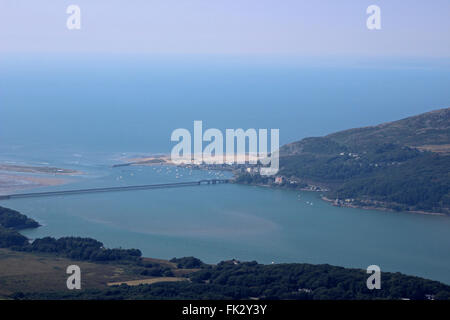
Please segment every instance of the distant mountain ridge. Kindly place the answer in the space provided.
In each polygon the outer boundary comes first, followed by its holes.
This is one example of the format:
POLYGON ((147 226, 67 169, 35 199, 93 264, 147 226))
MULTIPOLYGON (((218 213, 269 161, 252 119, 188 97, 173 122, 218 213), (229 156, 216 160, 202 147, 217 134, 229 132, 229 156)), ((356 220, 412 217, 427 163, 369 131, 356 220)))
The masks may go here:
MULTIPOLYGON (((375 139, 382 140, 386 143, 391 143, 413 147, 423 148, 427 146, 439 145, 444 146, 450 146, 450 108, 446 108, 429 112, 419 115, 392 122, 384 123, 376 126, 363 128, 346 130, 329 135, 326 137, 343 144, 359 144, 370 143, 375 139)), ((447 151, 450 151, 449 147, 447 151)))
POLYGON ((374 126, 351 129, 333 133, 323 137, 306 138, 283 146, 280 150, 280 175, 309 184, 324 185, 331 189, 326 197, 335 199, 335 203, 353 206, 378 207, 402 210, 434 212, 450 214, 450 107, 374 126))
MULTIPOLYGON (((447 154, 450 152, 450 108, 444 108, 399 120, 380 124, 379 125, 350 129, 330 134, 320 139, 328 139, 338 145, 342 145, 350 147, 359 147, 374 143, 389 143, 417 148, 424 150, 436 151, 432 148, 426 148, 429 146, 440 146, 446 149, 447 154)), ((289 155, 301 153, 305 144, 311 139, 319 139, 317 138, 307 138, 286 145, 281 148, 280 152, 285 155, 289 155)))

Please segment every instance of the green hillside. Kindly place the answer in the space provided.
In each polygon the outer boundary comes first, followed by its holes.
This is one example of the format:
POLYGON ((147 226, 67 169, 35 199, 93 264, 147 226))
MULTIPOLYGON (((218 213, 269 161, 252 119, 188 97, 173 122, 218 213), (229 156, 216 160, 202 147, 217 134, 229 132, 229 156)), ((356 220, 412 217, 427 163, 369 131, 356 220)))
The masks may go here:
POLYGON ((450 214, 450 107, 397 121, 374 126, 347 130, 331 134, 325 137, 309 138, 283 146, 280 152, 280 175, 312 185, 319 185, 329 187, 328 198, 345 200, 354 206, 372 206, 403 210, 436 212, 450 214))

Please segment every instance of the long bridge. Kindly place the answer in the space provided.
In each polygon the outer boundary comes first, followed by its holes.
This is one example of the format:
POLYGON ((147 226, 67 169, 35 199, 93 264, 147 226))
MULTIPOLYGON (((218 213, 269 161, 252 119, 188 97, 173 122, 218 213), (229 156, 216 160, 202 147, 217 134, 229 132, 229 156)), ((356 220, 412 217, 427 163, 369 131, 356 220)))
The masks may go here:
POLYGON ((109 187, 97 188, 81 189, 67 190, 55 191, 43 192, 25 193, 21 193, 5 195, 0 195, 0 200, 5 200, 21 198, 44 197, 81 194, 112 192, 130 191, 137 190, 143 190, 156 189, 169 188, 182 187, 195 186, 215 184, 221 184, 228 183, 232 180, 228 179, 209 179, 207 180, 203 180, 187 182, 168 183, 162 184, 137 185, 127 186, 109 187))

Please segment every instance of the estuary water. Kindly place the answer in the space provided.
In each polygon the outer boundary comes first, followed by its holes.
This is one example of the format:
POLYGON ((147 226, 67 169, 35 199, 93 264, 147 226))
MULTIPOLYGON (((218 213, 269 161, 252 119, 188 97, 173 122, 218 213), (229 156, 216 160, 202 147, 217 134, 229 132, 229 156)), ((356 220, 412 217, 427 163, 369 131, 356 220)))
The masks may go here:
MULTIPOLYGON (((322 263, 351 267, 365 268, 372 264, 377 264, 385 271, 400 271, 407 274, 417 275, 450 283, 448 272, 450 264, 450 219, 445 217, 375 211, 335 207, 321 200, 318 193, 292 191, 253 186, 231 185, 205 185, 179 188, 22 199, 3 201, 0 205, 16 209, 38 220, 43 226, 37 229, 24 231, 25 235, 31 238, 47 236, 83 236, 92 237, 104 242, 107 247, 140 248, 145 256, 164 258, 195 256, 206 262, 213 263, 228 259, 253 260, 263 263, 299 262, 322 263)), ((104 169, 94 177, 77 178, 78 182, 64 186, 41 188, 47 190, 186 181, 193 181, 205 178, 227 177, 228 173, 213 172, 185 169, 159 165, 146 167, 136 166, 104 169)))
MULTIPOLYGON (((408 65, 348 66, 330 67, 280 63, 270 64, 207 61, 175 62, 83 58, 51 59, 47 57, 32 60, 20 57, 0 59, 0 163, 54 166, 79 170, 82 176, 66 177, 68 184, 37 189, 33 191, 100 187, 186 181, 229 176, 226 172, 193 170, 164 166, 111 167, 125 159, 150 154, 171 152, 170 133, 177 128, 192 128, 193 120, 203 120, 206 127, 220 128, 280 128, 280 144, 349 128, 380 123, 450 105, 450 73, 448 69, 425 64, 419 68, 408 65)), ((334 207, 320 199, 321 194, 229 184, 191 187, 0 201, 0 205, 15 209, 41 222, 42 228, 23 231, 30 238, 49 236, 86 236, 100 240, 108 247, 140 248, 145 256, 160 258, 195 256, 210 264, 229 259, 254 260, 262 263, 283 262, 323 263, 363 269, 372 264, 380 265, 382 271, 397 271, 450 283, 450 219, 446 217, 375 211, 334 207)))

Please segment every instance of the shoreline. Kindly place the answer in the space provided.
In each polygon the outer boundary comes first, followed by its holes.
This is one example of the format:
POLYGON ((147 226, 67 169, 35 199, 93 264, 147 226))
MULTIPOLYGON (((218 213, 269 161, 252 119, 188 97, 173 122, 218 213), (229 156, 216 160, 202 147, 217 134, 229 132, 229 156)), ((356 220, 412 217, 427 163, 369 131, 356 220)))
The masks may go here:
MULTIPOLYGON (((366 210, 374 210, 386 212, 398 212, 418 214, 434 216, 440 216, 449 217, 445 213, 433 212, 421 211, 417 210, 403 211, 397 211, 386 207, 364 206, 353 205, 349 204, 337 205, 334 204, 335 200, 330 199, 324 196, 320 196, 321 200, 327 202, 336 207, 340 207, 351 208, 366 210)), ((288 188, 280 186, 276 187, 266 184, 255 184, 235 183, 237 184, 247 186, 255 186, 268 188, 298 191, 313 192, 317 193, 320 192, 324 192, 321 190, 317 191, 304 188, 296 189, 288 188)))
MULTIPOLYGON (((181 163, 179 163, 172 161, 171 156, 167 154, 160 154, 156 155, 152 155, 145 157, 138 157, 134 158, 122 159, 123 163, 115 164, 111 167, 117 167, 137 165, 141 165, 148 166, 161 164, 168 165, 182 166, 193 165, 201 166, 203 165, 210 166, 218 165, 227 164, 225 156, 221 164, 214 163, 215 157, 210 157, 202 156, 202 163, 196 163, 195 155, 192 155, 192 159, 188 160, 186 159, 181 163)), ((243 161, 246 163, 250 161, 257 161, 260 159, 258 157, 250 154, 237 154, 234 159, 234 163, 239 163, 237 162, 243 161)))
POLYGON ((397 212, 410 213, 427 215, 436 216, 447 216, 446 214, 437 212, 431 212, 414 210, 402 211, 397 211, 387 207, 365 206, 360 206, 352 204, 343 204, 337 205, 335 204, 335 200, 330 199, 324 196, 321 196, 321 199, 326 202, 327 202, 336 207, 354 208, 358 209, 369 210, 374 210, 388 212, 397 212))
MULTIPOLYGON (((374 210, 388 212, 399 212, 419 214, 435 216, 448 216, 447 214, 439 212, 430 212, 418 210, 397 211, 387 207, 381 206, 380 207, 368 205, 363 205, 347 204, 343 203, 338 205, 334 203, 335 201, 324 196, 321 196, 321 200, 331 203, 334 206, 338 207, 355 208, 365 210, 374 210)), ((176 164, 171 161, 169 155, 156 155, 154 156, 145 157, 139 158, 132 158, 127 160, 129 161, 122 164, 113 165, 113 167, 129 166, 136 165, 142 165, 146 166, 163 165, 186 166, 186 164, 176 164)), ((303 191, 318 192, 323 192, 323 190, 311 190, 307 188, 293 189, 278 187, 278 188, 282 189, 303 191)), ((257 186, 269 188, 273 188, 275 187, 267 184, 245 184, 239 183, 237 184, 257 186)), ((225 170, 220 168, 216 170, 225 170)))
MULTIPOLYGON (((37 188, 41 187, 61 185, 70 183, 67 179, 55 178, 55 176, 72 176, 82 174, 82 172, 76 170, 50 167, 38 167, 22 165, 16 165, 0 164, 0 196, 18 191, 37 188), (36 174, 51 175, 54 177, 39 177, 25 174, 36 174), (2 170, 8 172, 3 174, 2 170), (17 173, 11 175, 9 172, 17 173)), ((135 158, 128 158, 124 163, 112 165, 112 167, 137 166, 141 165, 146 166, 163 165, 186 166, 186 164, 176 164, 171 161, 169 155, 156 155, 154 156, 135 158)), ((355 208, 365 210, 374 210, 388 212, 399 212, 419 214, 435 216, 448 216, 447 214, 439 212, 430 212, 418 210, 397 211, 384 206, 363 205, 359 205, 343 203, 336 204, 334 200, 328 198, 322 195, 320 199, 334 206, 338 207, 355 208)), ((310 190, 306 188, 293 189, 278 187, 280 189, 316 192, 322 192, 322 190, 318 191, 310 190)), ((242 185, 257 186, 269 188, 274 188, 274 186, 263 184, 247 184, 237 183, 242 185)), ((219 168, 216 170, 224 170, 219 168)))
POLYGON ((52 167, 43 167, 24 165, 17 165, 1 164, 0 162, 0 172, 2 171, 18 173, 36 173, 41 174, 64 175, 79 175, 83 173, 76 170, 60 168, 52 167))

